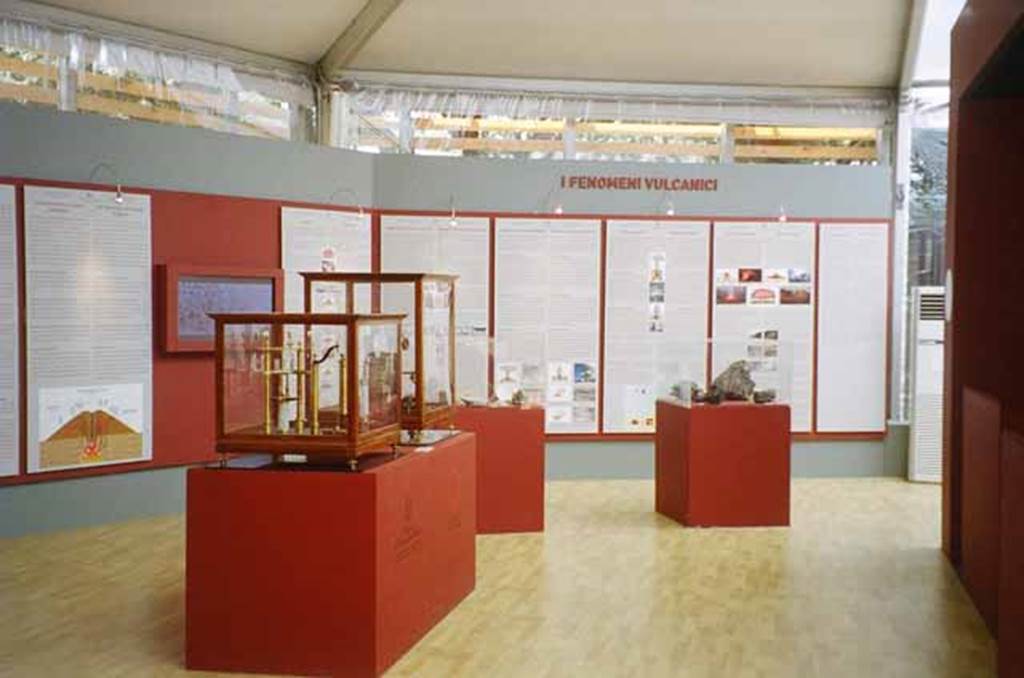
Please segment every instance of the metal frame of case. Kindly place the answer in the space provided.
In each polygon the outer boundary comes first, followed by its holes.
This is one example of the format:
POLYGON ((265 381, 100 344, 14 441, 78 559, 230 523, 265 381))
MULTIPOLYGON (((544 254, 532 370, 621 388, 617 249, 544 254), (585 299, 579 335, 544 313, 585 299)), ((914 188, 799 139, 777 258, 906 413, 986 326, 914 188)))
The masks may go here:
POLYGON ((410 409, 403 408, 401 420, 403 428, 412 431, 451 427, 454 423, 455 404, 457 400, 455 366, 455 287, 456 275, 429 273, 367 273, 345 272, 303 272, 304 292, 304 308, 307 313, 312 312, 314 284, 320 282, 345 284, 347 313, 354 313, 356 286, 370 285, 374 308, 379 307, 379 292, 381 284, 408 284, 414 287, 414 324, 415 348, 413 382, 415 386, 414 403, 410 409), (423 316, 424 302, 423 289, 424 283, 436 281, 450 283, 448 352, 450 401, 448 405, 430 407, 425 403, 424 390, 426 381, 424 368, 425 358, 423 349, 424 321, 423 316))
POLYGON ((293 453, 315 456, 324 460, 344 459, 355 469, 359 455, 393 449, 401 437, 401 368, 402 322, 406 314, 379 314, 242 313, 238 314, 212 314, 215 324, 216 412, 216 450, 220 453, 267 453, 277 455, 293 453), (260 373, 264 378, 263 403, 265 432, 232 433, 225 430, 225 328, 232 325, 264 325, 272 328, 252 353, 261 356, 260 373), (359 379, 359 329, 368 325, 394 325, 396 333, 395 371, 399 378, 393 423, 363 432, 359 419, 361 394, 359 379), (309 348, 312 327, 343 326, 347 328, 344 357, 339 357, 339 401, 327 417, 319 404, 319 369, 311 369, 314 357, 309 348), (277 432, 270 429, 275 407, 291 399, 296 402, 296 432, 277 432), (290 325, 304 326, 306 330, 299 345, 289 349, 284 343, 283 328, 290 325), (276 368, 272 357, 292 349, 296 367, 290 371, 283 367, 283 357, 276 368), (281 378, 296 378, 296 395, 290 399, 281 390, 281 378), (322 429, 319 422, 322 416, 329 422, 332 415, 339 426, 322 429), (339 427, 343 417, 347 418, 344 428, 339 427))

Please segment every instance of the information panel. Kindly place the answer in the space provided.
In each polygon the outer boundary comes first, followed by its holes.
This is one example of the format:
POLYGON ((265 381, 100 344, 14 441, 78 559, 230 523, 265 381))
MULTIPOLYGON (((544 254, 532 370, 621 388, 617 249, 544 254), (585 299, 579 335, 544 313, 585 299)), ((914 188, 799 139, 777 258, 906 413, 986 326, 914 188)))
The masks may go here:
POLYGON ((791 405, 792 431, 809 432, 812 425, 814 316, 815 227, 813 223, 783 222, 719 223, 714 225, 712 379, 736 360, 746 360, 750 363, 755 381, 781 384, 780 396, 791 405))
POLYGON ((152 397, 151 225, 149 196, 125 194, 119 202, 113 192, 25 187, 25 260, 27 303, 27 471, 34 472, 139 461, 151 459, 152 397))
POLYGON ((664 221, 609 221, 607 227, 604 369, 604 432, 654 432, 655 399, 669 394, 673 385, 687 380, 703 386, 706 378, 710 225, 706 222, 664 221))
MULTIPOLYGON (((367 272, 371 271, 371 218, 369 214, 327 210, 281 207, 281 267, 285 272, 285 311, 301 313, 304 309, 304 289, 300 272, 324 271, 367 272)), ((337 286, 332 289, 332 299, 324 299, 314 310, 318 312, 345 312, 344 286, 337 286)), ((369 297, 368 291, 366 299, 360 302, 360 307, 368 309, 369 297)))
POLYGON ((820 224, 820 272, 819 289, 817 430, 823 432, 884 432, 886 425, 886 400, 888 277, 888 230, 885 224, 820 224))
POLYGON ((457 393, 459 397, 485 403, 488 398, 488 332, 490 231, 488 218, 459 218, 453 226, 449 217, 411 216, 383 216, 381 220, 381 272, 425 272, 454 274, 459 276, 456 286, 456 365, 457 393))
POLYGON ((520 390, 529 402, 544 404, 546 409, 546 430, 550 433, 596 433, 598 428, 596 404, 599 368, 599 331, 601 226, 598 220, 568 219, 553 220, 501 219, 497 221, 495 252, 495 393, 501 400, 509 400, 520 390))
POLYGON ((16 231, 16 194, 14 186, 0 185, 0 476, 16 475, 19 470, 20 422, 19 409, 19 332, 17 242, 16 231))

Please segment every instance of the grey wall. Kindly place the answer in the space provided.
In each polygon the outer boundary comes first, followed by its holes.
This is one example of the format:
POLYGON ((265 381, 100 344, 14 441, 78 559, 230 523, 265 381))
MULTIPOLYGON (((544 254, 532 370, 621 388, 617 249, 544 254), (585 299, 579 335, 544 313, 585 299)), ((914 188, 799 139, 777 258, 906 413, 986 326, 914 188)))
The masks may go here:
MULTIPOLYGON (((32 533, 61 530, 183 512, 185 504, 185 469, 175 468, 0 488, 0 538, 19 536, 32 533)), ((794 477, 868 477, 883 476, 906 477, 906 427, 896 426, 884 442, 843 441, 833 442, 795 443, 792 449, 792 473, 794 477)), ((627 442, 547 443, 546 450, 546 479, 551 480, 592 479, 652 479, 654 475, 653 443, 627 442)))
POLYGON ((471 158, 440 158, 379 155, 375 167, 375 203, 391 209, 448 209, 452 196, 457 210, 474 211, 552 212, 555 202, 561 202, 566 212, 609 214, 663 214, 666 198, 671 198, 677 215, 774 216, 782 206, 789 217, 892 218, 890 185, 891 175, 888 167, 854 166, 823 167, 803 165, 704 165, 528 160, 499 161, 471 158), (653 176, 719 179, 717 192, 671 194, 640 191, 560 190, 562 174, 653 176))
MULTIPOLYGON (((97 162, 112 164, 124 186, 322 203, 352 204, 356 201, 368 206, 373 200, 373 156, 318 146, 249 138, 203 130, 150 123, 121 121, 97 115, 64 113, 0 102, 0 176, 86 182, 97 162)), ((92 181, 102 184, 117 183, 108 171, 100 170, 92 181)))
MULTIPOLYGON (((375 156, 308 145, 258 140, 206 131, 135 122, 0 103, 0 176, 85 182, 98 161, 114 165, 124 186, 339 204, 361 203, 396 209, 446 209, 453 194, 458 210, 545 212, 561 201, 567 213, 654 214, 662 209, 663 194, 611 191, 553 191, 563 173, 719 178, 719 192, 672 195, 677 215, 771 216, 782 206, 790 216, 885 218, 891 216, 888 168, 867 167, 657 165, 626 163, 444 159, 403 156, 375 156)), ((0 537, 67 528, 182 511, 184 498, 184 471, 176 468, 0 488, 0 537)), ((653 453, 651 445, 612 443, 561 443, 548 446, 548 478, 653 477, 653 453)), ((803 443, 794 446, 793 468, 796 475, 900 475, 900 443, 803 443)), ((116 178, 102 172, 91 179, 97 183, 115 184, 116 178)))

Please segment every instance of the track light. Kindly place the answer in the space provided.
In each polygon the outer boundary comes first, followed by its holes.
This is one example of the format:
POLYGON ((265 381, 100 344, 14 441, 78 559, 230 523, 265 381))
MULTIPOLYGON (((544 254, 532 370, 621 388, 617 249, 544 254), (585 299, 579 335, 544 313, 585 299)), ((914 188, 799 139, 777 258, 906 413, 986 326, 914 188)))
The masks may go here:
POLYGON ((561 204, 557 204, 554 209, 554 213, 557 215, 562 215, 564 211, 563 207, 561 204))
POLYGON ((349 196, 351 199, 351 204, 355 205, 360 216, 364 215, 364 208, 359 202, 358 197, 353 190, 345 186, 338 186, 330 195, 327 200, 327 204, 333 204, 336 197, 341 196, 349 196))
POLYGON ((674 202, 668 192, 665 192, 662 196, 661 200, 658 205, 657 212, 662 213, 668 216, 675 216, 675 207, 674 202))
POLYGON ((101 170, 105 170, 111 177, 116 187, 116 191, 113 199, 116 204, 120 205, 124 204, 125 199, 120 180, 119 175, 112 165, 106 162, 98 162, 92 168, 88 176, 87 183, 91 183, 96 177, 101 170))
POLYGON ((452 194, 449 201, 450 213, 449 226, 454 229, 458 224, 456 215, 454 195, 452 194))
POLYGON ((778 219, 778 223, 784 223, 788 221, 788 218, 785 211, 783 206, 780 206, 779 210, 778 219))

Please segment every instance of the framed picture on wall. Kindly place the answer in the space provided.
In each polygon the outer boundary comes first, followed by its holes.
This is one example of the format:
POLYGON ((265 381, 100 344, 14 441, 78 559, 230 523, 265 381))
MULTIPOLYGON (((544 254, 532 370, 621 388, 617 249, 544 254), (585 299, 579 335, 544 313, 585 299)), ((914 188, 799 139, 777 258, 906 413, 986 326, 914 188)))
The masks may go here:
POLYGON ((158 267, 158 281, 162 302, 161 326, 163 351, 167 353, 214 352, 214 325, 209 313, 259 313, 283 310, 284 274, 282 269, 241 268, 184 264, 166 264, 158 267))

